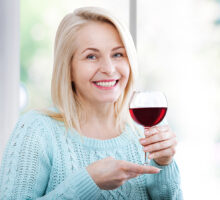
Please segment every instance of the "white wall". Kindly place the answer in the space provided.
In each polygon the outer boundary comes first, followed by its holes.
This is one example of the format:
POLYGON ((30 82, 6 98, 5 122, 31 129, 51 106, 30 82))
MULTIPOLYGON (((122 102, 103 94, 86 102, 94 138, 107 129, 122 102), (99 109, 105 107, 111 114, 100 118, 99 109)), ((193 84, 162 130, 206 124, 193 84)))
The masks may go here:
POLYGON ((0 161, 2 157, 2 154, 10 134, 16 122, 18 116, 19 110, 19 57, 19 42, 20 38, 19 29, 19 0, 9 0, 5 1, 1 0, 0 3, 0 161))

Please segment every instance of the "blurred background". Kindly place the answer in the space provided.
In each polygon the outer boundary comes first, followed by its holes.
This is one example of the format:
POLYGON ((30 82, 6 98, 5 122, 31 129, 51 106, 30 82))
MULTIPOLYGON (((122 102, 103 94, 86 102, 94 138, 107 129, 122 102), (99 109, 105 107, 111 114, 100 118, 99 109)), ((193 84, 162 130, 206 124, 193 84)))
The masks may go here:
MULTIPOLYGON (((97 6, 106 8, 110 10, 130 27, 137 47, 140 76, 138 85, 140 89, 160 90, 166 93, 168 101, 168 120, 171 127, 177 135, 179 142, 177 150, 176 159, 179 166, 182 178, 182 187, 185 199, 190 200, 220 199, 220 195, 218 191, 220 187, 220 64, 220 0, 153 0, 119 0, 95 0, 91 1, 87 0, 74 1, 70 0, 37 0, 20 0, 20 83, 18 88, 19 94, 19 115, 30 109, 50 106, 50 84, 53 65, 53 46, 56 30, 63 17, 68 13, 81 6, 97 6)), ((0 85, 4 84, 3 79, 0 79, 0 85)), ((0 93, 0 99, 6 94, 0 93)))

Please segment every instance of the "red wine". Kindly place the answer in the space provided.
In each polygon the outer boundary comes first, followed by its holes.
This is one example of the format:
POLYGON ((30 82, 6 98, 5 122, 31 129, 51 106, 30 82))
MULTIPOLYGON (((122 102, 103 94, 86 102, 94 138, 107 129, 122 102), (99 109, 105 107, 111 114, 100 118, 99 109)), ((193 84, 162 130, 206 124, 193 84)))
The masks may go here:
POLYGON ((156 125, 162 121, 167 111, 167 107, 150 107, 146 108, 130 108, 129 111, 133 120, 139 124, 143 125, 145 127, 151 127, 156 125))

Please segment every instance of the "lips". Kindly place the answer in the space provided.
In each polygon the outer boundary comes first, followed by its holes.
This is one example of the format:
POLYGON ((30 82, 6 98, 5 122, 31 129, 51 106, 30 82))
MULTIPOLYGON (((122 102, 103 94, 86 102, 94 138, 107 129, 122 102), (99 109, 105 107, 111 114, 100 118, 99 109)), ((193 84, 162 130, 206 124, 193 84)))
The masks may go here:
POLYGON ((115 79, 110 79, 112 80, 105 80, 93 81, 94 85, 98 87, 99 88, 104 89, 108 89, 106 88, 110 89, 114 88, 117 84, 119 80, 115 79))

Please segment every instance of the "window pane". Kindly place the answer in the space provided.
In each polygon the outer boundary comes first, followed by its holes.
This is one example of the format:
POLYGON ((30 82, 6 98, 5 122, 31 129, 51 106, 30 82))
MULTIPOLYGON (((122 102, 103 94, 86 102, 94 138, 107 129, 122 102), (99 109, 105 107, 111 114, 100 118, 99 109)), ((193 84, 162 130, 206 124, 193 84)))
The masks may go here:
POLYGON ((220 126, 218 120, 220 117, 220 84, 219 80, 220 48, 219 4, 215 1, 203 0, 204 1, 191 0, 179 1, 171 0, 167 1, 159 0, 153 1, 147 0, 138 2, 138 35, 137 46, 139 58, 140 70, 140 80, 139 87, 144 89, 161 90, 166 93, 168 100, 168 117, 169 123, 179 138, 179 144, 176 158, 179 164, 182 174, 182 183, 185 196, 186 199, 216 199, 218 190, 216 188, 220 186, 220 162, 219 151, 220 133, 219 135, 220 126))

